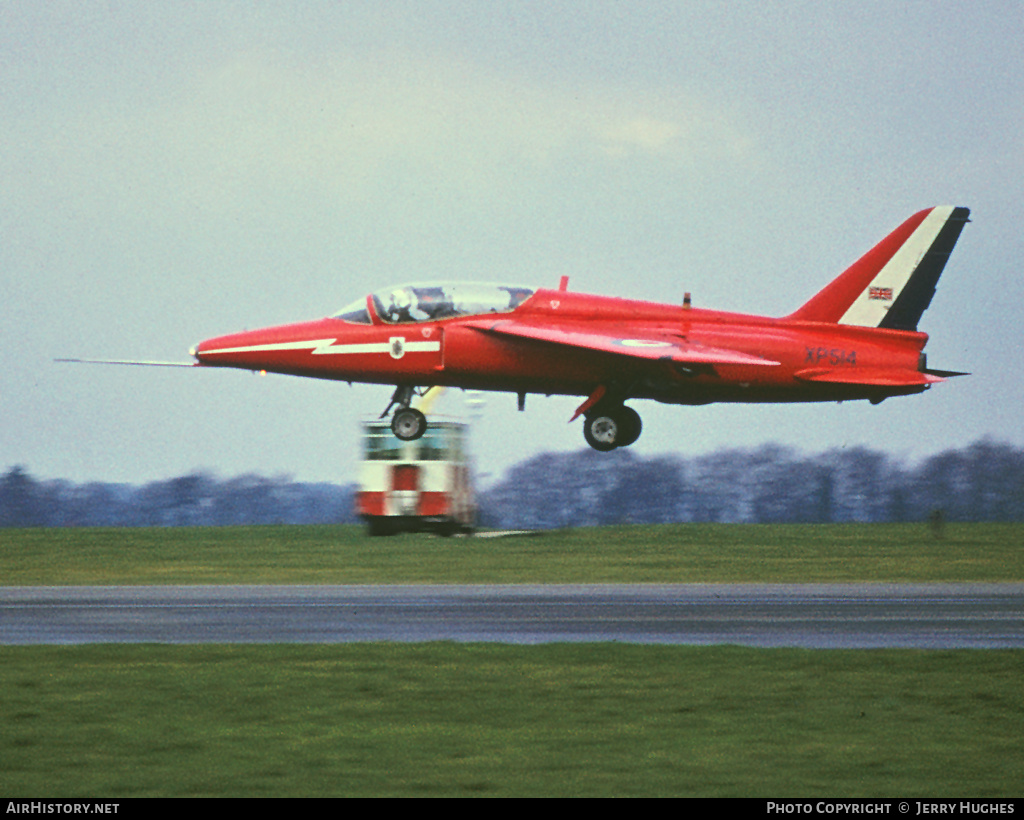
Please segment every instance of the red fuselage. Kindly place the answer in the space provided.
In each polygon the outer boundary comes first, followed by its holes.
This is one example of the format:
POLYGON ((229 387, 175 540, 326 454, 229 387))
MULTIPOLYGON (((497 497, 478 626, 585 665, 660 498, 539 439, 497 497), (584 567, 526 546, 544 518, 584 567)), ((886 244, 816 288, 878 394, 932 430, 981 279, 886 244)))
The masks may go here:
POLYGON ((792 319, 751 316, 556 290, 537 290, 510 311, 414 321, 384 321, 372 298, 367 299, 368 322, 330 318, 227 335, 204 341, 192 352, 200 365, 240 368, 324 379, 424 387, 435 385, 508 392, 589 396, 601 385, 614 385, 622 398, 644 398, 679 404, 718 402, 793 402, 871 399, 920 392, 937 380, 923 372, 922 351, 928 339, 926 333, 792 319), (750 363, 697 355, 685 361, 667 354, 673 344, 697 351, 724 350, 751 357, 750 363), (593 336, 613 341, 619 349, 586 344, 593 336), (515 332, 490 332, 490 321, 515 327, 515 332))
POLYGON ((393 410, 391 432, 406 442, 422 437, 427 428, 426 416, 411 405, 415 387, 444 386, 518 393, 522 409, 526 393, 586 396, 573 417, 584 416, 584 437, 592 447, 603 452, 634 443, 641 433, 642 420, 626 400, 648 399, 677 404, 724 402, 803 402, 866 399, 876 403, 891 396, 918 393, 956 373, 927 369, 923 352, 928 337, 916 328, 970 212, 965 207, 939 206, 915 213, 789 316, 769 318, 691 308, 688 296, 679 306, 569 292, 564 277, 557 291, 484 283, 423 283, 385 289, 353 303, 334 317, 205 340, 193 352, 199 365, 241 368, 325 379, 392 384, 397 386, 384 415, 393 410))

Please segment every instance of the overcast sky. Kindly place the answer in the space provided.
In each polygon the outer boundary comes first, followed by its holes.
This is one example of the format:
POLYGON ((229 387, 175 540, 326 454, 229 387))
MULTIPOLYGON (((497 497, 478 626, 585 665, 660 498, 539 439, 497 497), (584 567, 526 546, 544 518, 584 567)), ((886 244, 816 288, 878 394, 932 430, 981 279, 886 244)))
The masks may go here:
MULTIPOLYGON (((60 365, 55 356, 184 360, 197 341, 236 330, 322 317, 381 285, 436 279, 477 279, 550 287, 567 274, 573 290, 678 303, 691 290, 695 306, 774 315, 789 313, 914 211, 945 203, 973 210, 923 323, 931 367, 973 372, 920 395, 871 404, 674 407, 635 401, 645 423, 637 454, 696 454, 775 441, 809 452, 864 444, 911 460, 988 436, 1022 446, 1022 194, 1024 183, 1024 3, 1004 2, 503 2, 75 2, 4 0, 0 10, 0 470, 21 463, 36 477, 141 482, 202 469, 224 476, 247 472, 340 482, 352 479, 360 420, 382 412, 391 390, 242 372, 60 365)), ((494 477, 527 455, 584 448, 581 424, 567 425, 578 398, 530 396, 521 414, 512 395, 486 394, 474 434, 479 471, 494 477)), ((466 416, 465 393, 448 390, 438 409, 466 416)))

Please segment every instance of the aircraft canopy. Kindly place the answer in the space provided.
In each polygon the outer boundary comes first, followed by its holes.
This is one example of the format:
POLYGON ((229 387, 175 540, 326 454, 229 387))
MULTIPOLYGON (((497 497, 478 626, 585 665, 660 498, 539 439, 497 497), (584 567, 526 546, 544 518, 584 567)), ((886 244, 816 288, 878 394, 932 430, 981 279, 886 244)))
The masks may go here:
MULTIPOLYGON (((524 287, 479 283, 447 283, 439 283, 406 285, 386 288, 371 295, 370 300, 379 319, 388 323, 426 322, 460 316, 510 312, 534 293, 533 289, 524 287)), ((367 308, 367 301, 365 297, 340 310, 334 317, 351 322, 366 324, 372 323, 367 308)))

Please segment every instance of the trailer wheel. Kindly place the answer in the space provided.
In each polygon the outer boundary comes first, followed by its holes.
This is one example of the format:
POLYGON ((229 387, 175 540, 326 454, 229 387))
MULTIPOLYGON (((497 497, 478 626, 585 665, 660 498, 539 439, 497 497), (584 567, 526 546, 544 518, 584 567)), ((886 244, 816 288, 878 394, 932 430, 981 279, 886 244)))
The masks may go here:
POLYGON ((395 529, 391 522, 383 518, 377 517, 367 519, 367 526, 368 534, 372 537, 376 537, 389 536, 395 534, 395 529))

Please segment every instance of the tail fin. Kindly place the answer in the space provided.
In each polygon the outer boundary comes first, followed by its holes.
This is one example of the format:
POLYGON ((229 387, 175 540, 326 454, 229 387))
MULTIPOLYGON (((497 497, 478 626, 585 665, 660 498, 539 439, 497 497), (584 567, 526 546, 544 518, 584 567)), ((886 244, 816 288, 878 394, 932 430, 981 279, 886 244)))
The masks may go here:
POLYGON ((969 216, 969 209, 963 207, 941 206, 921 211, 908 219, 788 318, 794 320, 815 321, 904 330, 916 330, 922 314, 930 304, 939 278, 969 216))

